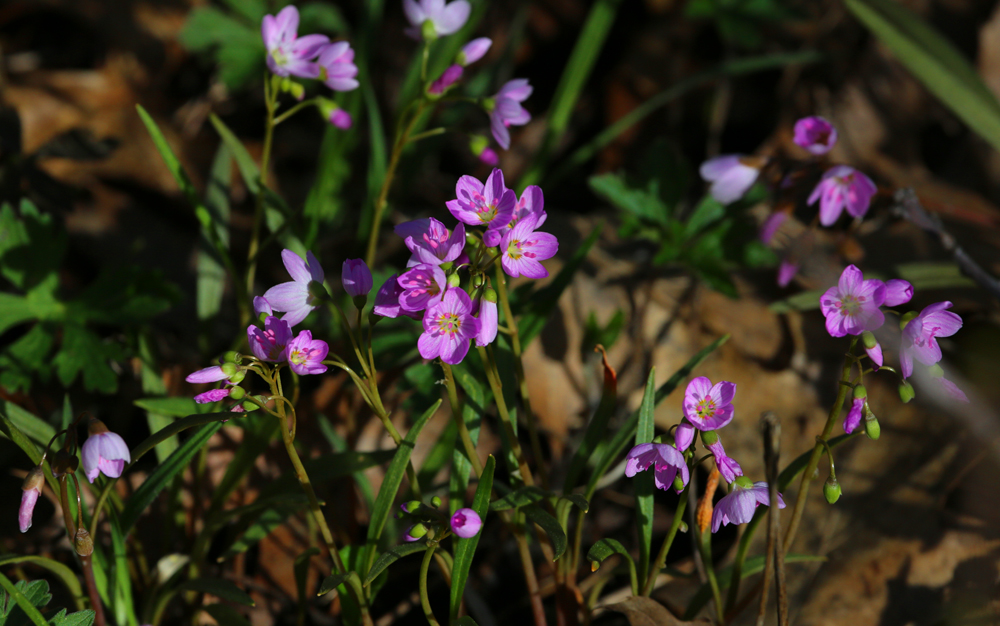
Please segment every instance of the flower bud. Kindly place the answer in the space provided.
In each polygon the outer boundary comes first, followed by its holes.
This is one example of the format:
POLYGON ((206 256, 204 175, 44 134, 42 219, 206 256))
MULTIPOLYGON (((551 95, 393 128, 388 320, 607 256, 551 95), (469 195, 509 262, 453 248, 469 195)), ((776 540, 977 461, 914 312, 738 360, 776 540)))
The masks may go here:
POLYGON ((438 496, 434 496, 431 500, 431 505, 436 508, 438 508, 442 506, 442 499, 438 496))
POLYGON ((286 91, 291 95, 297 100, 299 101, 303 100, 304 96, 304 86, 297 82, 293 81, 289 81, 286 91))
POLYGON ((20 532, 25 533, 31 527, 33 511, 41 492, 44 482, 44 471, 41 465, 37 465, 28 473, 22 486, 23 492, 18 516, 20 532))
POLYGON ((243 388, 238 386, 235 386, 230 389, 229 397, 235 400, 240 400, 246 396, 246 392, 243 388))
POLYGON ((311 297, 318 301, 327 301, 329 298, 329 294, 325 286, 321 283, 312 279, 308 284, 308 291, 311 297))
POLYGON ((825 498, 829 504, 833 504, 837 502, 842 494, 842 489, 839 483, 834 476, 831 475, 824 484, 823 491, 825 498))
POLYGON ((675 491, 679 492, 683 490, 685 486, 685 482, 680 474, 677 474, 674 479, 672 486, 675 491))
POLYGON ((413 500, 402 504, 400 506, 403 511, 407 513, 414 513, 419 510, 422 505, 422 502, 418 500, 413 500))
POLYGON ((872 412, 868 409, 866 403, 865 412, 865 431, 868 437, 872 440, 878 440, 880 436, 880 426, 878 421, 872 412))
POLYGON ((221 367, 222 371, 227 377, 231 377, 235 375, 238 371, 238 367, 235 363, 231 362, 225 362, 221 367))
POLYGON ((717 443, 719 439, 718 434, 713 430, 706 431, 701 431, 701 437, 702 441, 706 447, 713 445, 717 443))
POLYGON ((449 275, 447 279, 447 284, 449 288, 458 288, 460 285, 460 276, 456 273, 452 273, 454 274, 449 275))
POLYGON ((915 311, 911 311, 902 315, 900 319, 900 329, 903 330, 909 322, 911 320, 916 317, 919 313, 915 311))
POLYGON ((862 399, 867 398, 867 393, 866 389, 864 385, 858 384, 853 389, 853 397, 856 399, 862 399))
POLYGON ((228 377, 228 380, 230 383, 235 385, 240 383, 244 380, 246 376, 247 370, 241 369, 232 376, 228 377))
POLYGON ((426 19, 421 26, 421 33, 422 39, 426 42, 430 42, 436 40, 438 37, 434 23, 431 19, 426 19))
POLYGON ((489 302, 493 303, 497 303, 498 297, 496 291, 492 288, 487 287, 483 294, 483 299, 489 302))
POLYGON ((905 381, 899 385, 898 390, 899 395, 902 402, 907 403, 911 401, 914 397, 915 393, 914 389, 910 383, 905 381))
POLYGON ((740 476, 735 479, 733 484, 741 488, 749 488, 753 487, 753 482, 748 478, 744 476, 740 476))
POLYGON ((475 274, 472 278, 471 282, 473 287, 478 289, 484 285, 485 281, 484 275, 479 274, 475 274))
POLYGON ((237 351, 230 350, 232 351, 228 351, 222 355, 222 361, 226 363, 234 363, 239 364, 242 359, 242 355, 237 351))
POLYGON ((461 508, 456 511, 449 521, 452 530, 458 537, 465 538, 470 538, 478 534, 483 524, 481 518, 476 511, 469 508, 461 508))
POLYGON ((428 531, 427 527, 423 523, 418 523, 409 529, 408 534, 411 538, 418 539, 425 536, 428 531))
POLYGON ((93 539, 85 527, 82 526, 77 529, 74 541, 74 546, 77 554, 82 557, 90 557, 93 553, 93 539))
POLYGON ((877 340, 872 332, 867 330, 862 332, 862 341, 866 349, 870 350, 875 348, 878 344, 877 340))

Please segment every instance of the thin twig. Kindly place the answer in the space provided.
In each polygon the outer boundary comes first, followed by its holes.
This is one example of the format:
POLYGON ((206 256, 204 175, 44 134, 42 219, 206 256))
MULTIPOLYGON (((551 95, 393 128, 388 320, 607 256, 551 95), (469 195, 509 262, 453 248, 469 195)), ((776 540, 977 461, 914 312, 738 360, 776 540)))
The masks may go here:
POLYGON ((770 569, 773 564, 777 590, 778 616, 778 626, 787 625, 787 596, 784 577, 784 564, 783 551, 778 542, 780 531, 780 515, 778 509, 778 481, 780 449, 780 421, 774 413, 768 411, 761 416, 761 427, 764 443, 764 455, 765 473, 769 490, 769 523, 768 527, 764 576, 756 626, 763 626, 766 614, 767 599, 770 581, 770 569))

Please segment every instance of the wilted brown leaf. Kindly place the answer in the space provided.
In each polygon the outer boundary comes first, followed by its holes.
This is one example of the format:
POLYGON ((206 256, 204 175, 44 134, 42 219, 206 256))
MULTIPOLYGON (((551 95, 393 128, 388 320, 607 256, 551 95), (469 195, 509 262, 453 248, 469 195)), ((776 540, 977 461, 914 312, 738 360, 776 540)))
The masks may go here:
POLYGON ((682 621, 670 613, 664 606, 649 598, 640 596, 633 596, 622 602, 607 606, 606 608, 625 614, 631 626, 665 626, 702 625, 708 623, 704 620, 694 621, 682 621))

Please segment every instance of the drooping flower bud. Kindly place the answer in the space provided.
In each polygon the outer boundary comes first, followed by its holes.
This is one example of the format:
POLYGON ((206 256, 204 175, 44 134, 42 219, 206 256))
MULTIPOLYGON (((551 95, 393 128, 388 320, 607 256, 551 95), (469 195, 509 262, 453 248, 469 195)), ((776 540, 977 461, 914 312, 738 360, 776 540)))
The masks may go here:
POLYGON ((414 541, 419 539, 427 534, 427 529, 425 525, 421 523, 417 523, 408 530, 407 533, 408 537, 407 538, 408 541, 414 541))
POLYGON ((898 390, 899 395, 902 402, 907 403, 911 401, 915 397, 915 392, 913 386, 908 382, 904 381, 899 385, 898 390))
POLYGON ((718 442, 719 437, 717 433, 713 430, 706 430, 701 433, 702 442, 707 446, 713 445, 718 442))
MULTIPOLYGON (((694 439, 695 433, 696 432, 693 426, 686 421, 682 421, 677 427, 674 434, 675 444, 678 450, 682 452, 686 451, 690 446, 694 439)), ((705 431, 709 433, 713 431, 705 431)))
POLYGON ((447 279, 447 284, 449 288, 458 288, 460 285, 460 276, 456 273, 452 273, 454 274, 449 275, 447 279))
POLYGON ((464 67, 476 62, 484 56, 490 48, 492 44, 492 40, 485 37, 481 37, 473 40, 466 44, 457 55, 455 62, 464 67))
POLYGON ((355 305, 359 310, 364 308, 368 294, 371 290, 373 285, 373 281, 371 273, 363 259, 348 259, 344 261, 342 269, 342 284, 345 290, 354 300, 355 305))
POLYGON ((872 440, 878 440, 880 436, 880 426, 878 421, 870 409, 867 402, 866 402, 864 407, 865 429, 867 436, 872 440))
POLYGON ((878 343, 877 340, 872 332, 866 330, 861 335, 862 339, 865 349, 872 349, 879 344, 878 343))
POLYGON ((866 389, 863 385, 859 384, 854 387, 853 392, 853 397, 856 399, 863 399, 867 397, 867 393, 866 389))
POLYGON ((482 521, 477 512, 469 508, 460 508, 452 516, 450 520, 450 525, 452 530, 458 537, 465 538, 470 538, 478 534, 482 526, 482 521))
POLYGON ((842 489, 839 483, 834 476, 831 475, 824 484, 823 491, 826 501, 830 504, 836 503, 839 499, 842 493, 842 489))
POLYGON ((22 498, 18 515, 20 532, 25 533, 32 525, 32 517, 34 508, 41 493, 41 490, 44 484, 44 470, 40 464, 29 471, 22 485, 22 498))
POLYGON ((77 554, 82 557, 90 557, 93 553, 93 539, 85 527, 81 526, 76 531, 74 542, 74 547, 77 554))

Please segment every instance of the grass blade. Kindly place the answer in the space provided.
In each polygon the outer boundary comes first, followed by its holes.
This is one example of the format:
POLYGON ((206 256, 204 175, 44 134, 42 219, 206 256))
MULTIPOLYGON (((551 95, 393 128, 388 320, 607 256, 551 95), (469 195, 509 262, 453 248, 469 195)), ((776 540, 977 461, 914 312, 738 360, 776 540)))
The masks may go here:
POLYGON ((417 552, 421 552, 427 549, 426 541, 420 540, 401 544, 394 547, 381 554, 375 562, 366 577, 363 584, 367 586, 393 563, 397 560, 403 557, 417 552))
MULTIPOLYGON (((646 471, 636 475, 633 481, 636 498, 636 520, 639 543, 639 556, 638 571, 639 581, 648 579, 654 509, 653 497, 655 490, 653 472, 646 471)), ((639 408, 635 439, 635 445, 651 443, 654 435, 654 418, 656 389, 655 384, 655 367, 650 370, 641 404, 639 408)))
MULTIPOLYGON (((452 570, 452 583, 450 591, 450 614, 452 623, 456 620, 461 606, 464 590, 471 567, 473 557, 481 535, 482 531, 473 537, 466 539, 455 537, 454 544, 454 562, 452 570)), ((472 509, 478 513, 485 526, 493 484, 493 480, 496 463, 495 459, 491 454, 487 460, 473 499, 472 509)))

